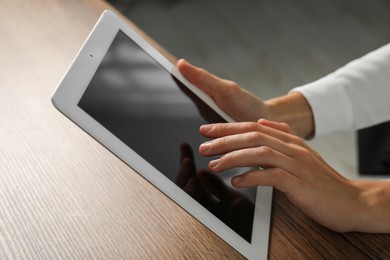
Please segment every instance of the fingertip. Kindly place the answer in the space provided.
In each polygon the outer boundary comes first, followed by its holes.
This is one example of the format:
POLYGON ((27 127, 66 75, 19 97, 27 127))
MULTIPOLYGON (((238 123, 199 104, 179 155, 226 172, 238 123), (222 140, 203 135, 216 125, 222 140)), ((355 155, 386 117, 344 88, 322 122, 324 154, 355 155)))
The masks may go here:
POLYGON ((201 125, 199 129, 200 133, 205 134, 209 133, 212 129, 213 127, 213 126, 209 124, 205 125, 201 125))
POLYGON ((218 159, 216 159, 209 162, 209 169, 213 171, 217 171, 218 169, 217 170, 220 160, 218 159))
POLYGON ((240 182, 242 181, 242 177, 240 176, 236 176, 232 178, 231 182, 234 187, 239 187, 240 182))
POLYGON ((208 155, 206 154, 210 151, 211 147, 211 143, 213 142, 209 141, 208 142, 202 143, 199 147, 199 153, 202 155, 208 155))
POLYGON ((184 59, 179 59, 177 63, 177 68, 179 71, 187 80, 196 85, 198 85, 199 78, 201 78, 199 69, 195 66, 191 64, 186 60, 184 59))
POLYGON ((183 69, 188 63, 185 59, 182 58, 178 60, 176 64, 176 66, 179 70, 181 73, 183 69))
POLYGON ((181 58, 177 61, 177 65, 179 66, 182 65, 189 64, 187 60, 183 58, 181 58))
POLYGON ((233 187, 238 188, 249 188, 257 185, 253 184, 247 182, 245 174, 241 174, 241 175, 236 176, 231 179, 231 183, 233 187))

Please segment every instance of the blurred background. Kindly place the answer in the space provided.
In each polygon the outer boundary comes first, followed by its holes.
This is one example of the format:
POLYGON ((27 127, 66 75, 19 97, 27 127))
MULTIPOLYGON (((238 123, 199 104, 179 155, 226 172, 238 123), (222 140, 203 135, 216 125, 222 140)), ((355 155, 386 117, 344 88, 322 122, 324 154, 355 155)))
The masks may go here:
MULTIPOLYGON (((108 0, 112 4, 155 40, 176 57, 185 58, 196 65, 202 67, 219 76, 238 82, 240 85, 264 99, 268 99, 284 94, 294 87, 316 80, 364 54, 390 42, 390 1, 384 0, 335 0, 321 1, 299 0, 275 0, 269 1, 251 0, 108 0)), ((356 133, 345 133, 319 138, 308 142, 337 170, 349 178, 360 178, 357 160, 358 154, 356 133)))

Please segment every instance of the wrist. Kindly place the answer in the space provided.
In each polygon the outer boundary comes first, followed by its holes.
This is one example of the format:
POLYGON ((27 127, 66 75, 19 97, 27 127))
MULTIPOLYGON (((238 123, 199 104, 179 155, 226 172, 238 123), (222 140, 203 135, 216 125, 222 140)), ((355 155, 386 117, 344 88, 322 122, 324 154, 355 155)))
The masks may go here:
POLYGON ((265 101, 264 104, 267 109, 268 119, 273 121, 282 122, 288 123, 297 134, 302 137, 307 139, 314 136, 314 121, 312 109, 306 99, 301 93, 297 92, 292 92, 287 95, 282 96, 265 101))
POLYGON ((376 233, 385 233, 390 232, 390 208, 389 204, 390 196, 390 182, 386 181, 353 181, 359 192, 359 195, 353 210, 355 217, 350 216, 357 219, 352 228, 353 231, 376 233))

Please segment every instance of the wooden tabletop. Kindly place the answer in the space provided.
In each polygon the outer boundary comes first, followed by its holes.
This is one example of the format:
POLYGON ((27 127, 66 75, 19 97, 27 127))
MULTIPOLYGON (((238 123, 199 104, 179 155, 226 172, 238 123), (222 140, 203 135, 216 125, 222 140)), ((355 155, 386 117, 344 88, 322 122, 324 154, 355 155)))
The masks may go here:
MULTIPOLYGON (((36 0, 32 1, 18 0, 2 0, 0 4, 0 206, 0 259, 242 259, 241 255, 142 178, 57 111, 50 103, 51 94, 91 29, 104 9, 114 9, 102 0, 36 0)), ((319 226, 290 204, 281 193, 275 192, 270 236, 269 259, 370 258, 383 259, 390 258, 390 234, 335 233, 319 226)))

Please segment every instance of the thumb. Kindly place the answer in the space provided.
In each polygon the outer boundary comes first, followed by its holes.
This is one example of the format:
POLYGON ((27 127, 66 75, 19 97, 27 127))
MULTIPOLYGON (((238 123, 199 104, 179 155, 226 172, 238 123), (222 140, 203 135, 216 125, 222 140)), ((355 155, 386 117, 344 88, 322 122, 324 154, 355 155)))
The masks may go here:
POLYGON ((180 59, 177 63, 177 67, 181 74, 190 82, 205 92, 214 99, 220 95, 223 87, 227 85, 227 81, 216 76, 201 68, 195 66, 189 63, 185 59, 180 59))

